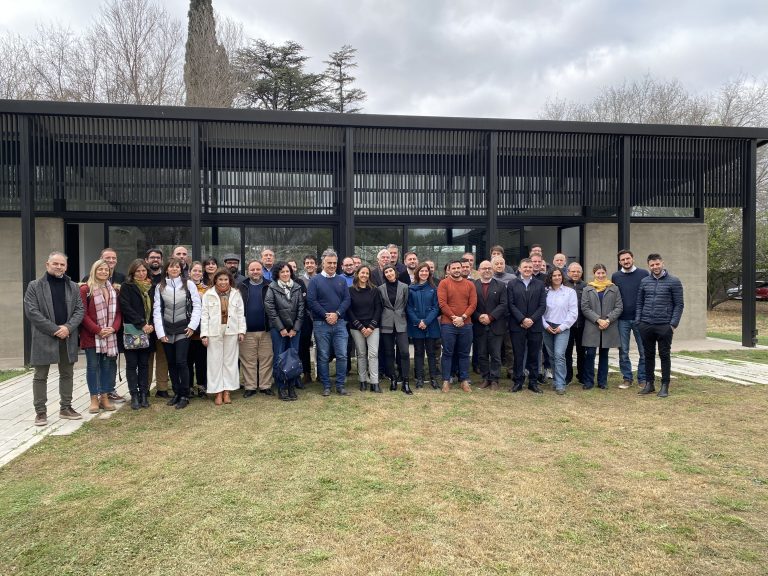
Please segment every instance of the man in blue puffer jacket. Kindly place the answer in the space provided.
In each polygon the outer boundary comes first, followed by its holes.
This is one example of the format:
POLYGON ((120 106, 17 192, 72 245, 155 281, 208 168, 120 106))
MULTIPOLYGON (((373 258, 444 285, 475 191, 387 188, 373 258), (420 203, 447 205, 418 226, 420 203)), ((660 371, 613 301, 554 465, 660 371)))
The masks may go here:
POLYGON ((678 278, 668 273, 659 254, 655 253, 649 255, 647 261, 651 274, 642 280, 638 291, 635 321, 638 325, 641 335, 644 349, 646 382, 639 394, 646 395, 655 391, 654 383, 655 355, 657 341, 662 374, 661 387, 657 397, 668 397, 671 367, 671 345, 674 331, 680 322, 684 306, 683 286, 678 278))

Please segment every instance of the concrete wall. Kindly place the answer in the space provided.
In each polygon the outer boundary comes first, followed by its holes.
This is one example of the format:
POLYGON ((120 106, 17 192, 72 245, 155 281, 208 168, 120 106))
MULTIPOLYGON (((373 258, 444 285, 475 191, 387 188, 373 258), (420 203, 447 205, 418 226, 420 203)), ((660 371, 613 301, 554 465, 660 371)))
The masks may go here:
MULTIPOLYGON (((631 249, 635 257, 635 262, 638 267, 647 268, 647 255, 654 252, 661 254, 668 271, 681 279, 684 289, 685 307, 681 323, 675 334, 675 340, 692 340, 706 337, 707 320, 706 299, 707 259, 707 230, 705 224, 654 224, 632 223, 630 233, 631 249)), ((585 229, 585 256, 583 260, 586 280, 592 279, 591 270, 593 265, 599 262, 605 264, 610 274, 618 268, 617 255, 617 224, 586 224, 585 229)))
MULTIPOLYGON (((24 354, 23 343, 23 291, 21 251, 21 220, 17 218, 0 218, 0 245, 4 247, 0 254, 0 269, 6 270, 10 285, 11 298, 0 299, 0 316, 3 326, 0 330, 0 369, 22 367, 24 354)), ((36 223, 36 277, 41 276, 45 271, 45 262, 49 253, 54 250, 62 250, 64 241, 64 220, 52 218, 37 218, 36 223)))

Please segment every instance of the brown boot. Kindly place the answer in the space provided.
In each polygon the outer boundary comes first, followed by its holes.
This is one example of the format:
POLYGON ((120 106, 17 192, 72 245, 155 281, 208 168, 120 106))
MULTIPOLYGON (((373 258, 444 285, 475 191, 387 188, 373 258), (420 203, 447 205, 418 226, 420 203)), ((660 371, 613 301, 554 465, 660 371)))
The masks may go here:
POLYGON ((231 404, 231 399, 230 392, 229 390, 225 390, 224 392, 223 390, 223 403, 226 404, 231 404))
POLYGON ((214 400, 214 404, 218 406, 222 405, 223 401, 223 394, 224 393, 221 392, 217 393, 214 400))
POLYGON ((116 410, 116 407, 111 403, 109 398, 107 394, 101 394, 99 397, 100 407, 105 410, 112 411, 116 410))
POLYGON ((465 392, 471 392, 471 387, 468 381, 464 380, 465 381, 462 381, 460 385, 461 389, 465 392))
POLYGON ((90 404, 88 412, 92 414, 98 414, 100 411, 99 395, 90 395, 90 404))
POLYGON ((447 393, 450 392, 450 383, 448 380, 444 380, 442 386, 442 391, 443 393, 447 393))

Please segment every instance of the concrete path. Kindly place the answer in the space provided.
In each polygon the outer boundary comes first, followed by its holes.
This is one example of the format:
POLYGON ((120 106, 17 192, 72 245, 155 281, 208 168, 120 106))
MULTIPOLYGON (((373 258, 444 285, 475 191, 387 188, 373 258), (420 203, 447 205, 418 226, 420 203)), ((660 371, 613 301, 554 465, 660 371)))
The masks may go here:
MULTIPOLYGON (((81 427, 83 423, 95 418, 108 418, 115 412, 102 412, 97 415, 88 414, 89 395, 85 379, 85 360, 82 356, 75 366, 73 404, 74 409, 84 415, 82 420, 59 420, 58 372, 53 365, 50 370, 48 388, 48 425, 44 427, 34 426, 34 411, 32 405, 32 371, 0 383, 0 466, 4 465, 48 435, 68 435, 81 427)), ((737 342, 708 338, 704 340, 676 342, 673 348, 672 371, 694 377, 701 376, 712 377, 742 385, 768 384, 768 365, 748 362, 710 360, 683 356, 674 353, 682 350, 697 351, 733 349, 743 349, 737 342)), ((612 371, 618 371, 618 351, 612 349, 609 362, 612 371)), ((117 391, 122 395, 127 395, 127 386, 124 376, 122 382, 118 381, 117 391)), ((633 347, 630 356, 636 366, 636 352, 633 347)), ((127 404, 115 404, 120 409, 127 404)))

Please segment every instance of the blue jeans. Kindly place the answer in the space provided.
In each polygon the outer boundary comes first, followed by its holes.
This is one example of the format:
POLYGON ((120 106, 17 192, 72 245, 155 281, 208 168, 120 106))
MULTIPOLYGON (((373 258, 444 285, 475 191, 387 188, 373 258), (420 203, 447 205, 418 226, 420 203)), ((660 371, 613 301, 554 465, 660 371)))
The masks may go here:
MULTIPOLYGON (((596 347, 585 347, 585 353, 583 387, 588 390, 594 386, 595 377, 594 368, 596 352, 596 347)), ((608 364, 609 348, 600 348, 598 367, 597 380, 599 388, 605 388, 607 384, 608 368, 608 364)))
POLYGON ((543 332, 543 339, 546 350, 547 350, 553 366, 554 378, 554 382, 556 390, 561 390, 565 389, 566 381, 566 369, 565 354, 570 334, 570 330, 567 329, 559 334, 552 334, 547 331, 543 332))
POLYGON ((331 325, 322 320, 314 320, 314 331, 317 348, 317 368, 318 378, 322 384, 324 389, 330 389, 331 385, 330 379, 329 360, 332 349, 336 358, 336 389, 340 390, 344 385, 346 380, 348 335, 345 320, 339 319, 336 324, 331 325))
POLYGON ((458 377, 459 381, 469 380, 470 350, 472 345, 473 335, 472 326, 468 325, 458 328, 451 324, 440 324, 443 348, 443 352, 441 364, 443 379, 448 380, 451 376, 452 361, 454 357, 458 357, 458 377))
POLYGON ((103 353, 97 353, 95 348, 85 348, 86 364, 86 379, 90 395, 94 395, 105 394, 114 390, 115 386, 116 368, 116 357, 110 357, 103 353))
POLYGON ((638 382, 645 382, 645 357, 644 348, 641 335, 637 324, 632 320, 620 320, 618 322, 618 326, 621 342, 619 353, 619 364, 623 379, 632 382, 633 380, 631 363, 628 352, 630 344, 630 332, 634 333, 634 338, 637 346, 639 357, 637 368, 637 378, 638 382))
POLYGON ((283 381, 279 374, 278 365, 279 355, 290 347, 298 353, 300 338, 300 333, 298 333, 292 338, 281 336, 279 330, 273 328, 270 332, 273 349, 273 377, 279 388, 283 387, 288 383, 283 381))

